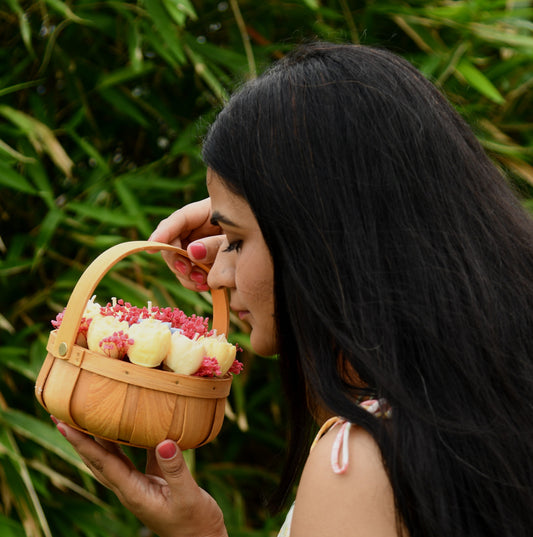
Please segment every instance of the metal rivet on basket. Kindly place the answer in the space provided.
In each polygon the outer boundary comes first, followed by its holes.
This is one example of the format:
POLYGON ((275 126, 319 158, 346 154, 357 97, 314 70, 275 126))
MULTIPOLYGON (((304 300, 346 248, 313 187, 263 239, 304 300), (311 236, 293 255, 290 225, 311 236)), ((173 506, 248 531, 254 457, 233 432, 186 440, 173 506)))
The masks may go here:
POLYGON ((68 347, 67 343, 63 342, 59 344, 58 351, 58 352, 60 356, 65 356, 67 353, 68 347))

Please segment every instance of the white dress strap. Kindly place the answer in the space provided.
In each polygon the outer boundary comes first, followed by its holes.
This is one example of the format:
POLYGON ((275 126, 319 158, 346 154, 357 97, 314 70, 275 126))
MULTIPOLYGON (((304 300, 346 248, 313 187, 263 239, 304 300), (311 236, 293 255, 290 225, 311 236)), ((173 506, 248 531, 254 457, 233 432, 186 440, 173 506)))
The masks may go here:
POLYGON ((340 427, 332 447, 330 461, 333 472, 337 474, 343 474, 346 470, 348 466, 349 458, 348 442, 351 423, 345 420, 340 427))
MULTIPOLYGON (((339 424, 339 430, 334 441, 331 452, 330 461, 333 472, 337 474, 342 474, 347 470, 349 461, 349 435, 352 424, 346 419, 337 416, 329 419, 322 425, 312 444, 311 451, 320 439, 328 431, 339 424)), ((381 418, 391 418, 391 408, 385 399, 372 399, 359 402, 360 406, 375 416, 381 418)), ((278 537, 290 537, 290 529, 292 521, 294 508, 294 502, 287 515, 278 537)))
POLYGON ((295 504, 293 503, 290 509, 287 514, 287 515, 278 535, 278 537, 290 537, 290 530, 293 516, 294 506, 295 504))

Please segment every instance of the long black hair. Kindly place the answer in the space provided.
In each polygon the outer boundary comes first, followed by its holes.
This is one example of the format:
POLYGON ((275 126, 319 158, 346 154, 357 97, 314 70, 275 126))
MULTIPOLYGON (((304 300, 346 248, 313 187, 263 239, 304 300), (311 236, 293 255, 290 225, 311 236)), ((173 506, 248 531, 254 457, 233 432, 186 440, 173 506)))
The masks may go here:
POLYGON ((482 149, 471 130, 432 84, 406 61, 384 50, 362 46, 317 43, 300 47, 236 93, 220 113, 205 139, 203 153, 206 164, 251 205, 272 255, 281 369, 292 414, 288 483, 294 478, 307 448, 310 401, 367 429, 377 441, 394 491, 399 518, 412 537, 530 537, 533 524, 533 224, 505 180, 482 149), (392 420, 378 420, 356 406, 356 398, 369 393, 386 399, 392 407, 392 420))

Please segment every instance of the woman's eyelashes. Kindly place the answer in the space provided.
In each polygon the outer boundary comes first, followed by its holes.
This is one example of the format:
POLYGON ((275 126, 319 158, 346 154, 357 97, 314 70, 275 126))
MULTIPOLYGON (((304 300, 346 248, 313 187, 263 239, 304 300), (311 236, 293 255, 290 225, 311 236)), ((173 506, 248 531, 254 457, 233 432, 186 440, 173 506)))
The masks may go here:
POLYGON ((242 243, 242 240, 236 240, 228 243, 228 246, 222 251, 225 252, 240 251, 242 243))

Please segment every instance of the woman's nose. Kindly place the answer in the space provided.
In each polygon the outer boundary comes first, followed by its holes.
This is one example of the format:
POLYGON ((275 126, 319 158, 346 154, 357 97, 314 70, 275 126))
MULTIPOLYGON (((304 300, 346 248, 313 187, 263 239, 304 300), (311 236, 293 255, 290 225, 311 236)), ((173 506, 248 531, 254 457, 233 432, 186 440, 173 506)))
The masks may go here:
POLYGON ((232 288, 235 286, 234 275, 235 270, 233 265, 228 259, 230 256, 221 251, 219 251, 211 268, 207 276, 207 283, 209 287, 213 289, 226 288, 232 288))

